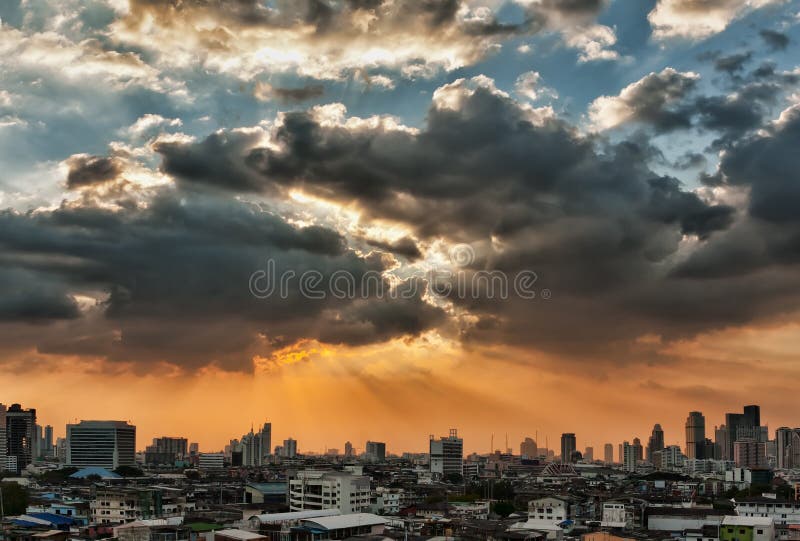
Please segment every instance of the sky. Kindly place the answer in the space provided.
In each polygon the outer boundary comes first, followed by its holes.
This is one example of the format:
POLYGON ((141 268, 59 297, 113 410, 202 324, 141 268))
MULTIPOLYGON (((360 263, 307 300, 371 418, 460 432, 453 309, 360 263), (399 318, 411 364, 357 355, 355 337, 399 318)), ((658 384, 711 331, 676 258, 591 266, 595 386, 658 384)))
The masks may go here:
POLYGON ((275 443, 292 436, 306 452, 386 440, 389 452, 425 451, 428 438, 458 427, 467 451, 487 452, 532 436, 556 449, 561 432, 576 432, 579 448, 647 437, 656 422, 664 427, 666 443, 683 444, 683 424, 690 410, 704 411, 709 429, 746 404, 759 403, 768 426, 799 426, 800 332, 800 2, 785 0, 6 0, 0 8, 0 402, 37 408, 40 424, 53 424, 57 436, 75 419, 117 418, 137 424, 139 448, 158 435, 183 435, 211 452, 269 419, 275 443))

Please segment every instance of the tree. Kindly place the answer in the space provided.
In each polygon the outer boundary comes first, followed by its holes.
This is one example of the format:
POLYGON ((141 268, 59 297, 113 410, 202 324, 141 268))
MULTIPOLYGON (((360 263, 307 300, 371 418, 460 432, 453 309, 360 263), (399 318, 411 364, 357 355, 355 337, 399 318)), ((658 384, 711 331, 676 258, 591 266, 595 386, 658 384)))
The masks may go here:
POLYGON ((492 506, 492 512, 503 517, 507 517, 515 511, 515 507, 512 502, 506 501, 497 501, 492 506))
POLYGON ((75 467, 66 467, 56 470, 50 470, 42 473, 39 479, 46 484, 61 484, 67 481, 72 474, 76 473, 79 469, 75 467))
POLYGON ((446 481, 451 484, 462 484, 464 480, 463 475, 458 473, 450 473, 445 476, 445 481, 446 481))
POLYGON ((492 494, 493 498, 500 500, 512 500, 515 496, 515 492, 512 483, 508 481, 504 480, 502 481, 494 482, 492 486, 492 494))
POLYGON ((17 515, 24 514, 28 504, 28 494, 25 488, 18 484, 13 482, 4 482, 0 484, 0 489, 2 492, 4 511, 6 515, 17 515))
POLYGON ((138 468, 124 465, 119 467, 113 472, 124 477, 141 477, 144 475, 142 470, 138 468))

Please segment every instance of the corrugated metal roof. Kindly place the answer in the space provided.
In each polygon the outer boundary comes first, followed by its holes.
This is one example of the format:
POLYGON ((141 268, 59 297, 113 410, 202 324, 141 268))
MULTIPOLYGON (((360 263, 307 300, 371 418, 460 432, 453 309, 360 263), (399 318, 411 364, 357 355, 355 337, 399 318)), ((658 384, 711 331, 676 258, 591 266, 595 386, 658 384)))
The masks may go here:
POLYGON ((256 515, 252 517, 263 523, 270 523, 306 519, 310 519, 318 517, 324 517, 341 515, 341 511, 337 509, 327 509, 323 510, 312 510, 278 513, 256 515))
POLYGON ((320 517, 307 520, 303 520, 303 524, 312 527, 316 525, 328 530, 332 530, 362 526, 382 525, 388 522, 385 518, 374 514, 366 513, 355 513, 342 515, 326 517, 320 517))

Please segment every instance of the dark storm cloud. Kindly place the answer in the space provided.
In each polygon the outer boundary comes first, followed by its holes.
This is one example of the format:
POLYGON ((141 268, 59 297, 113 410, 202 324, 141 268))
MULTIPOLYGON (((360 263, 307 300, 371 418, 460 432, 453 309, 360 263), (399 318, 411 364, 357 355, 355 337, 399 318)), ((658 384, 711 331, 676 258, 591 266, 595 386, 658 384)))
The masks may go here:
POLYGON ((785 50, 788 46, 790 42, 790 38, 785 34, 778 31, 768 29, 764 29, 759 32, 759 34, 766 44, 774 51, 785 50))
POLYGON ((221 187, 255 189, 259 182, 262 189, 301 187, 323 196, 344 201, 361 200, 364 211, 374 216, 404 221, 425 235, 445 234, 456 226, 464 231, 489 232, 504 220, 506 233, 558 217, 565 212, 592 212, 617 198, 637 200, 641 210, 666 223, 683 223, 687 234, 704 230, 696 224, 704 206, 694 194, 682 191, 675 179, 661 179, 636 163, 649 155, 651 147, 629 141, 606 149, 610 157, 601 159, 592 140, 579 136, 571 127, 552 117, 538 127, 525 119, 525 112, 514 102, 481 85, 469 90, 464 82, 446 91, 461 95, 464 100, 459 110, 436 105, 429 110, 427 126, 420 134, 381 127, 353 128, 320 124, 312 112, 287 113, 272 135, 276 147, 254 147, 246 151, 238 144, 216 145, 225 138, 217 134, 200 143, 180 144, 158 149, 164 155, 163 170, 187 183, 209 181, 209 176, 186 174, 214 169, 217 160, 238 160, 248 165, 232 164, 229 171, 244 171, 247 183, 228 176, 216 179, 221 187), (197 156, 196 167, 176 167, 175 156, 197 156), (517 208, 525 210, 512 228, 508 218, 517 208), (405 194, 412 198, 402 206, 398 198, 405 194), (210 141, 214 142, 215 152, 204 152, 210 141), (559 204, 545 204, 554 195, 559 204))
POLYGON ((623 123, 637 123, 649 127, 657 132, 667 132, 679 129, 698 128, 718 133, 719 137, 712 143, 712 148, 718 150, 724 148, 747 133, 761 126, 778 105, 780 97, 793 91, 800 80, 796 72, 776 71, 774 65, 766 63, 747 73, 743 73, 744 60, 750 57, 749 53, 744 55, 733 55, 729 57, 715 57, 720 69, 729 73, 735 82, 735 90, 728 94, 716 94, 698 95, 697 84, 699 76, 690 72, 682 73, 668 67, 659 73, 651 73, 625 88, 616 96, 604 96, 594 101, 590 108, 590 115, 597 126, 603 128, 614 127, 623 123))
POLYGON ((69 319, 68 324, 42 327, 33 343, 40 352, 97 356, 120 361, 152 362, 164 361, 192 367, 215 363, 225 368, 248 369, 252 355, 267 355, 275 348, 303 338, 323 338, 331 342, 363 344, 421 332, 441 321, 442 311, 422 302, 419 294, 405 298, 377 298, 375 291, 362 300, 327 297, 310 301, 295 284, 284 297, 277 292, 265 299, 254 298, 248 286, 252 272, 265 269, 267 259, 275 261, 275 280, 284 272, 318 271, 324 279, 336 271, 348 271, 356 280, 370 272, 383 271, 379 258, 361 258, 347 248, 341 235, 322 226, 294 227, 275 215, 238 201, 173 191, 165 187, 142 207, 135 204, 111 211, 86 203, 63 205, 55 210, 23 214, 7 211, 0 215, 0 246, 5 254, 1 262, 4 275, 18 278, 3 285, 12 288, 0 303, 0 317, 6 350, 20 343, 13 337, 27 321, 69 319), (103 303, 81 314, 71 296, 97 297, 100 292, 103 303), (330 329, 341 329, 337 337, 330 329))
POLYGON ((769 83, 755 83, 742 86, 736 93, 728 96, 699 96, 694 103, 694 111, 697 116, 698 124, 704 128, 720 132, 724 135, 715 145, 723 146, 736 139, 746 132, 760 126, 770 107, 777 102, 777 98, 782 90, 781 86, 769 83))
POLYGON ((240 191, 256 191, 262 186, 261 180, 241 159, 258 140, 260 134, 251 132, 218 131, 197 144, 186 144, 170 141, 155 142, 152 148, 163 156, 162 169, 179 178, 190 179, 194 182, 240 191))
POLYGON ((680 72, 672 68, 666 68, 660 72, 651 73, 625 88, 618 96, 598 98, 592 106, 592 114, 597 124, 614 126, 621 121, 615 117, 623 113, 624 121, 648 124, 661 133, 692 126, 692 111, 687 99, 696 88, 699 76, 692 72, 680 72))
POLYGON ((116 180, 122 171, 122 166, 118 159, 111 157, 105 157, 82 155, 77 155, 69 158, 66 162, 69 168, 66 181, 68 188, 73 189, 96 185, 116 180))
POLYGON ((750 187, 750 203, 749 209, 752 216, 769 222, 795 225, 800 224, 800 183, 798 177, 800 163, 796 149, 800 147, 800 107, 794 106, 783 113, 779 121, 768 129, 767 133, 756 135, 738 142, 723 156, 719 169, 728 183, 750 187))
MULTIPOLYGON (((403 222, 420 238, 446 237, 453 241, 473 243, 478 259, 464 271, 501 270, 511 276, 524 269, 534 270, 538 276, 537 287, 552 289, 553 300, 533 302, 512 296, 504 301, 471 295, 449 297, 456 306, 478 318, 462 335, 466 340, 495 341, 536 347, 567 356, 631 358, 642 352, 633 340, 643 334, 659 334, 669 339, 776 315, 797 301, 798 281, 772 258, 753 270, 735 257, 729 257, 741 270, 734 275, 690 272, 680 248, 686 236, 693 238, 689 256, 706 259, 710 271, 719 239, 740 238, 734 207, 706 202, 675 179, 656 174, 646 166, 654 151, 645 140, 635 139, 614 143, 581 135, 565 123, 553 117, 531 119, 531 112, 480 81, 463 81, 438 90, 423 129, 416 133, 375 124, 323 124, 312 111, 287 114, 271 135, 274 147, 220 148, 220 152, 237 155, 249 167, 250 189, 255 178, 266 192, 298 187, 325 198, 359 205, 363 216, 403 222), (752 271, 775 277, 770 285, 752 271), (498 252, 486 248, 495 242, 504 247, 498 252)), ((762 163, 736 167, 742 172, 767 167, 762 163)), ((671 85, 678 96, 686 91, 683 81, 671 85)), ((236 180, 218 179, 223 187, 235 185, 236 180)), ((769 156, 775 162, 788 143, 769 156)), ((788 209, 794 202, 790 197, 780 205, 788 209)), ((183 176, 179 181, 191 184, 195 179, 183 176)))
MULTIPOLYGON (((751 280, 749 286, 759 290, 769 287, 784 291, 785 310, 796 305, 797 299, 791 288, 796 287, 797 267, 800 262, 800 190, 797 180, 797 172, 800 167, 800 160, 793 150, 800 145, 800 112, 796 105, 784 111, 777 123, 764 127, 762 131, 735 142, 724 153, 714 180, 717 186, 746 188, 749 193, 747 216, 731 229, 716 237, 701 250, 695 252, 673 271, 676 276, 704 279, 732 279, 751 280)), ((752 290, 744 290, 751 302, 752 290)), ((760 304, 752 304, 752 310, 759 310, 760 304)))
POLYGON ((67 292, 64 286, 56 281, 46 273, 38 272, 34 269, 26 269, 4 268, 8 255, 0 258, 0 322, 24 322, 41 323, 51 320, 73 319, 79 317, 79 310, 76 302, 67 292))

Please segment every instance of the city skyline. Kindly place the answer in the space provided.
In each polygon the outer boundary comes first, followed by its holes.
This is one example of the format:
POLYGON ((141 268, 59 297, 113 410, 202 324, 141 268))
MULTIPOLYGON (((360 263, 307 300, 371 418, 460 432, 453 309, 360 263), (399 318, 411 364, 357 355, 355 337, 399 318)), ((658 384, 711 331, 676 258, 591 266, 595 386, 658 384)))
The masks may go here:
MULTIPOLYGON (((628 434, 618 439, 608 438, 597 440, 584 439, 579 432, 559 432, 552 437, 535 429, 529 432, 511 433, 505 432, 483 433, 459 430, 459 434, 464 440, 464 454, 485 454, 497 451, 506 452, 505 443, 514 455, 519 453, 520 445, 530 439, 536 443, 538 449, 548 449, 560 457, 563 436, 574 436, 575 446, 573 450, 583 453, 586 448, 601 450, 607 444, 621 448, 623 442, 638 440, 644 453, 651 443, 650 434, 627 433, 624 427, 618 433, 628 434), (489 445, 483 446, 479 441, 488 439, 489 445), (464 433, 479 439, 464 438, 464 433)), ((262 424, 268 425, 272 445, 267 454, 273 454, 274 446, 286 439, 298 440, 297 447, 299 453, 323 454, 329 449, 340 449, 344 455, 345 443, 355 442, 352 449, 360 454, 367 454, 367 444, 371 441, 386 444, 386 453, 399 455, 405 452, 422 453, 427 451, 428 439, 422 435, 419 442, 413 442, 408 446, 395 443, 394 439, 369 436, 362 439, 349 435, 345 424, 340 440, 324 441, 320 444, 308 443, 318 441, 313 435, 314 429, 309 429, 312 433, 311 438, 303 438, 302 433, 287 427, 283 430, 270 419, 251 424, 251 432, 262 424)), ((160 428, 144 428, 131 419, 102 419, 96 417, 71 420, 69 424, 86 421, 128 422, 137 427, 136 452, 143 452, 150 442, 159 438, 185 438, 188 442, 199 443, 201 452, 221 452, 234 440, 241 440, 235 428, 225 436, 221 436, 221 445, 216 447, 191 433, 176 431, 168 433, 160 428)), ((663 430, 662 423, 655 423, 650 430, 661 429, 662 446, 677 446, 688 456, 689 449, 688 420, 684 419, 684 427, 674 432, 678 437, 669 437, 670 432, 663 430)), ((762 419, 761 426, 767 427, 766 438, 774 440, 776 431, 780 427, 798 428, 791 423, 769 425, 769 415, 762 419)), ((710 424, 704 412, 700 412, 706 419, 704 438, 720 444, 715 438, 715 428, 723 426, 723 422, 710 424)), ((37 407, 37 426, 53 425, 50 421, 43 421, 40 411, 37 407)), ((65 433, 59 431, 56 424, 53 431, 53 440, 66 437, 65 433)), ((446 428, 433 430, 428 434, 446 433, 446 428)), ((725 411, 720 418, 731 415, 731 411, 725 411)), ((604 455, 597 450, 596 461, 604 455)), ((614 450, 614 460, 619 460, 618 453, 614 450)), ((242 430, 243 438, 249 435, 242 430)), ((254 435, 260 438, 260 431, 254 435)))

